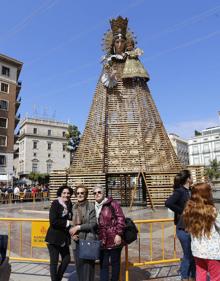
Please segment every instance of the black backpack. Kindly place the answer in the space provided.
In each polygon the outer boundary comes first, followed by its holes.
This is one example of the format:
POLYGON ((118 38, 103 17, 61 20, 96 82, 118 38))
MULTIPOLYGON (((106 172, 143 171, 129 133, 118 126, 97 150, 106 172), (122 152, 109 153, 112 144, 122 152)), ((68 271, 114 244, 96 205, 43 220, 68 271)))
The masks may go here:
POLYGON ((138 230, 135 224, 131 218, 127 217, 125 219, 125 223, 126 225, 123 238, 126 244, 129 244, 135 241, 136 239, 137 241, 138 231, 138 230))
MULTIPOLYGON (((125 228, 123 236, 123 240, 124 240, 126 244, 130 244, 136 240, 137 240, 138 232, 138 230, 135 224, 131 218, 127 217, 125 219, 125 228)), ((112 205, 110 204, 109 206, 111 210, 113 217, 115 217, 115 211, 112 205)))

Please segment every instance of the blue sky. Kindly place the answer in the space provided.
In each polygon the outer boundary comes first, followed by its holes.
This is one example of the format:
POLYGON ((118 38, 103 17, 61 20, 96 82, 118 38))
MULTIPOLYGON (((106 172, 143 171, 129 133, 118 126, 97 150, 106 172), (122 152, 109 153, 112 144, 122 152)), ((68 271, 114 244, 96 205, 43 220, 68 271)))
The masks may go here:
POLYGON ((141 59, 152 78, 148 84, 165 126, 169 132, 174 132, 185 138, 192 136, 195 129, 200 130, 210 126, 220 125, 217 113, 220 109, 220 8, 220 1, 214 0, 186 0, 182 1, 172 0, 114 0, 110 1, 100 0, 89 1, 59 0, 0 0, 1 15, 0 20, 0 53, 13 57, 23 62, 24 66, 20 78, 23 83, 21 94, 22 100, 20 111, 22 117, 28 116, 49 117, 62 121, 76 124, 82 132, 85 125, 98 79, 101 71, 100 58, 103 54, 101 46, 103 35, 109 27, 109 19, 121 15, 129 18, 129 26, 137 37, 138 46, 144 50, 144 54, 141 59))

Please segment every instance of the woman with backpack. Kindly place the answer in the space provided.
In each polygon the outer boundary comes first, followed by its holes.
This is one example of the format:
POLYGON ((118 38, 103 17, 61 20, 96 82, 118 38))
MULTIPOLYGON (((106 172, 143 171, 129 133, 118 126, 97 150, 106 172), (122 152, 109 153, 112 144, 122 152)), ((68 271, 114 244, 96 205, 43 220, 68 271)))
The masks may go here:
POLYGON ((124 232, 125 226, 125 218, 122 210, 118 202, 110 198, 106 198, 104 195, 104 189, 100 186, 96 186, 93 190, 94 195, 95 199, 95 204, 96 216, 98 224, 98 232, 99 238, 102 243, 100 258, 100 281, 119 281, 120 267, 121 251, 124 243, 122 237, 124 232), (111 261, 112 273, 111 279, 109 277, 109 260, 111 261))

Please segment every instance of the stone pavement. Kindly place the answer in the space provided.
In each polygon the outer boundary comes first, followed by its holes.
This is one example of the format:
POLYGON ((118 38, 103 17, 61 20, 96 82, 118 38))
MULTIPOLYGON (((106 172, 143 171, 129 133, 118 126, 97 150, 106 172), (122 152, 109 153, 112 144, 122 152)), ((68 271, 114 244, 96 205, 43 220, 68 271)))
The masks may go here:
MULTIPOLYGON (((144 281, 148 280, 161 281, 180 281, 178 274, 179 264, 166 265, 154 266, 150 266, 131 268, 129 271, 130 277, 130 281, 144 281)), ((48 264, 11 261, 12 268, 11 281, 50 281, 49 268, 48 264)), ((0 205, 0 211, 1 217, 10 217, 33 218, 48 218, 48 214, 49 202, 36 202, 34 203, 26 203, 14 204, 0 205)), ((126 215, 134 219, 151 219, 173 217, 173 213, 164 208, 153 211, 149 209, 134 207, 131 211, 127 208, 123 208, 126 215)), ((147 253, 149 250, 149 233, 148 235, 149 228, 145 227, 141 230, 141 254, 141 258, 145 259, 149 257, 147 253)), ((73 265, 70 265, 63 279, 65 281, 77 281, 76 274, 73 265)), ((168 249, 173 247, 173 239, 169 239, 172 235, 173 229, 172 224, 164 229, 169 238, 165 240, 165 245, 168 249)), ((159 245, 160 241, 161 230, 160 226, 153 227, 153 247, 159 245)), ((134 257, 137 261, 137 244, 134 243, 129 246, 129 256, 134 257)), ((97 264, 96 277, 96 281, 99 280, 98 274, 99 270, 97 264)), ((161 253, 159 251, 155 253, 156 258, 160 257, 161 253)), ((180 256, 180 250, 176 255, 180 256)), ((124 272, 123 268, 123 263, 122 265, 122 272, 124 272)), ((124 258, 121 259, 124 264, 124 258)))
MULTIPOLYGON (((12 272, 11 276, 10 281, 50 281, 49 266, 48 264, 33 263, 19 262, 15 262, 11 261, 12 268, 12 272)), ((130 281, 142 281, 149 280, 160 281, 164 280, 169 281, 180 281, 180 276, 179 278, 178 273, 179 265, 173 265, 169 266, 160 266, 149 268, 138 268, 131 270, 130 275, 130 281)), ((67 270, 63 279, 63 281, 77 281, 76 273, 74 265, 70 265, 67 270)), ((96 276, 95 281, 99 281, 98 267, 98 263, 97 265, 96 276)))

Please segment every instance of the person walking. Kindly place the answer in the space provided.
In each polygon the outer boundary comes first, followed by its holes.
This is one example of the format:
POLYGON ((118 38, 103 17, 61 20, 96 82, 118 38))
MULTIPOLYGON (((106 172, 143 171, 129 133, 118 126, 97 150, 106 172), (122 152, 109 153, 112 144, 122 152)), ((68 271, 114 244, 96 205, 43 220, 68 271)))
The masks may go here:
POLYGON ((210 279, 212 281, 220 281, 220 212, 216 208, 213 202, 211 187, 208 183, 201 183, 193 186, 191 199, 188 201, 183 213, 183 219, 185 224, 185 228, 191 235, 191 243, 192 253, 195 259, 196 267, 196 281, 207 281, 207 273, 209 273, 210 279))
POLYGON ((174 222, 176 226, 176 233, 181 245, 183 252, 183 257, 181 261, 181 268, 180 266, 181 277, 183 281, 195 281, 195 264, 191 249, 191 238, 189 233, 185 229, 185 228, 182 216, 185 206, 190 197, 190 187, 193 181, 189 170, 183 170, 176 175, 174 182, 174 190, 172 195, 166 200, 165 205, 175 213, 174 218, 174 222))
POLYGON ((72 204, 69 198, 72 196, 73 192, 72 188, 65 186, 61 186, 57 191, 57 196, 58 198, 53 201, 50 208, 49 217, 50 225, 46 235, 45 241, 47 242, 47 246, 49 251, 50 259, 50 273, 52 281, 61 281, 64 273, 70 261, 70 254, 69 247, 71 239, 70 238, 69 230, 72 220, 72 204), (61 255, 61 262, 58 268, 59 255, 61 255))
POLYGON ((83 185, 79 185, 75 190, 77 201, 73 207, 73 227, 71 227, 69 231, 71 235, 73 243, 72 242, 73 251, 78 279, 78 281, 94 281, 95 267, 95 260, 79 259, 79 249, 78 245, 79 239, 88 240, 96 240, 95 229, 97 224, 96 221, 96 217, 95 212, 94 203, 87 200, 88 196, 88 189, 83 185))
POLYGON ((122 239, 125 227, 125 218, 122 210, 120 206, 116 201, 111 198, 105 198, 104 194, 104 190, 101 186, 97 186, 93 189, 95 200, 95 204, 96 216, 98 224, 98 230, 99 238, 102 243, 100 258, 100 281, 119 281, 120 269, 121 252, 123 245, 123 239, 122 239), (112 268, 111 272, 111 279, 109 279, 109 269, 110 263, 112 268))

